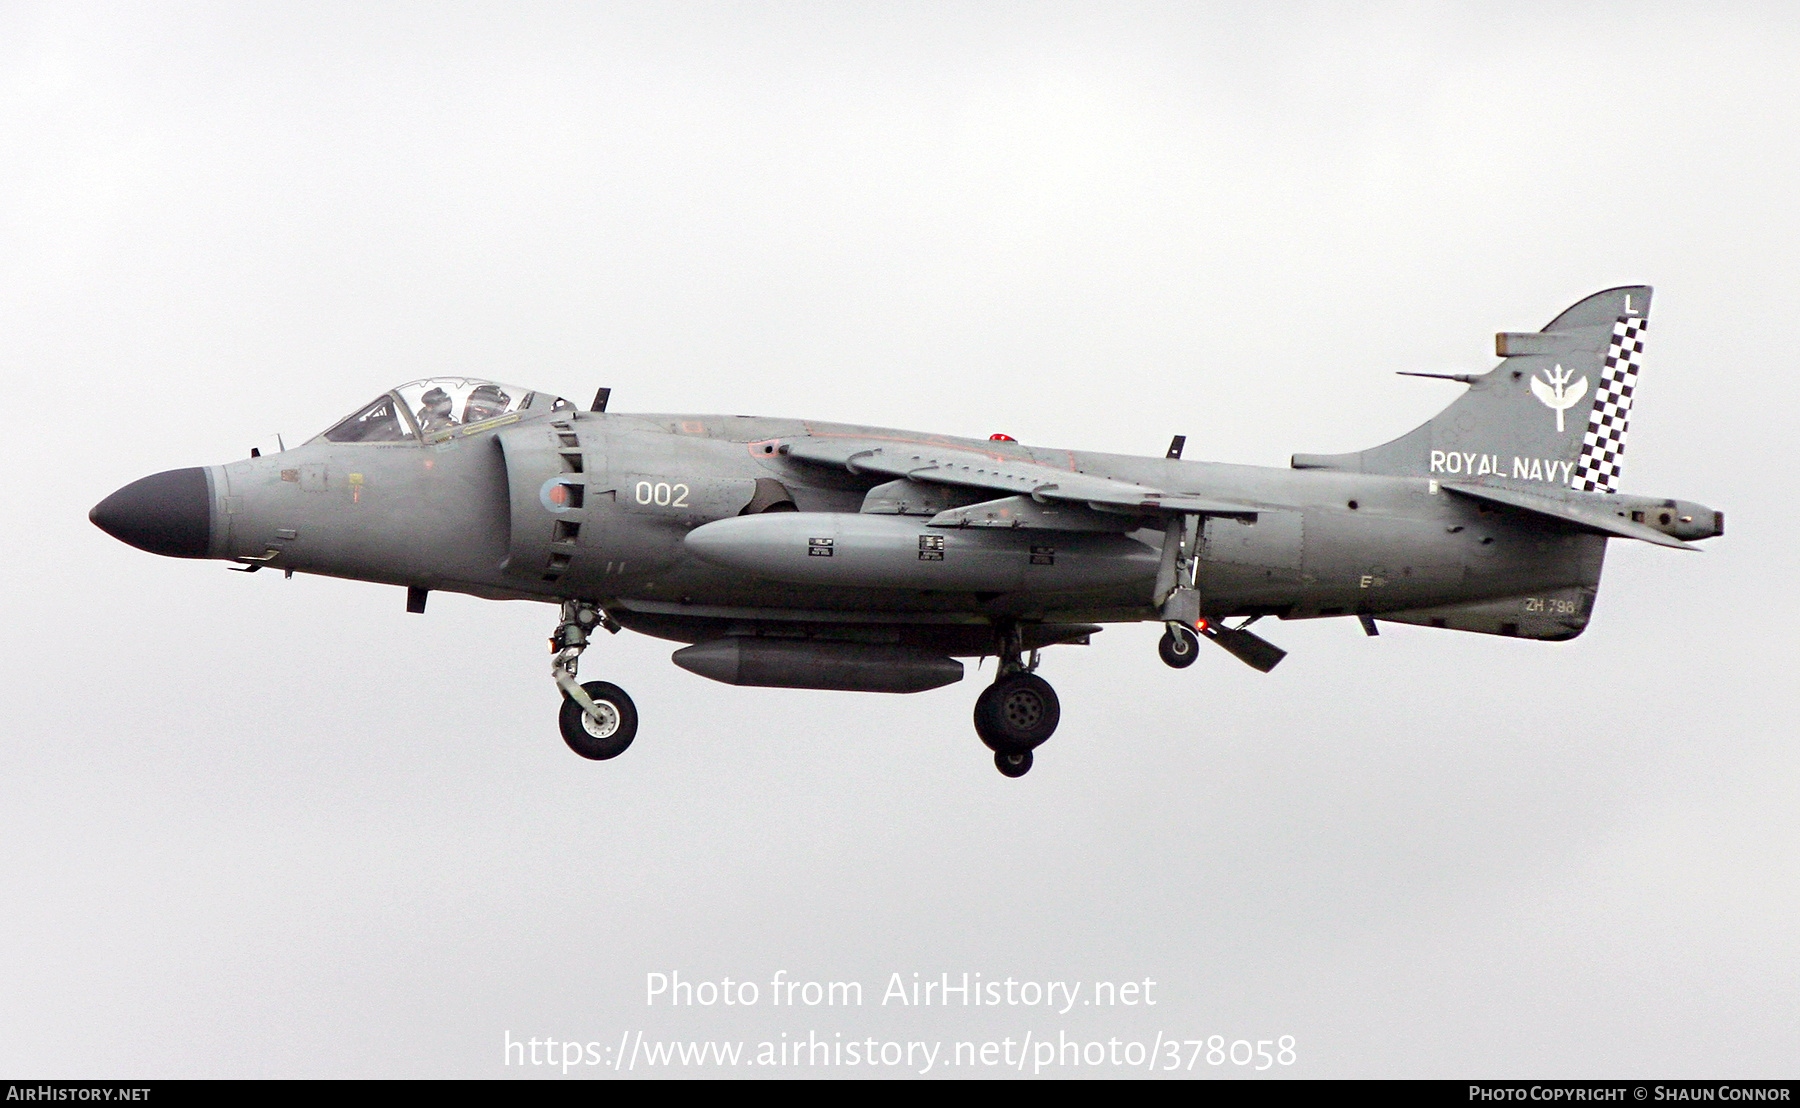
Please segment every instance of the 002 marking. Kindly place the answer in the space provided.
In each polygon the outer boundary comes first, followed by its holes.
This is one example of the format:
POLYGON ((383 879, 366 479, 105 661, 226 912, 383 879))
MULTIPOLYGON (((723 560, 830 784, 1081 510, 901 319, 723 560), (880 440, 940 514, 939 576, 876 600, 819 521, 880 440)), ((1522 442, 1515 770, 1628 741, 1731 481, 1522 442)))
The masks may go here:
POLYGON ((642 479, 635 484, 634 497, 637 504, 676 507, 688 507, 689 486, 684 483, 653 482, 642 479))

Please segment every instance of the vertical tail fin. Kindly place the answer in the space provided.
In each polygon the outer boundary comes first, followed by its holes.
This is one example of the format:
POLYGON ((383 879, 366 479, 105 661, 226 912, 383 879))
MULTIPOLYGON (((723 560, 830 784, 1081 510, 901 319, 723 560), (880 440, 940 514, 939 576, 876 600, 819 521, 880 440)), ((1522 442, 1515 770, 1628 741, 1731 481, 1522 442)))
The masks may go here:
POLYGON ((1468 383, 1469 390, 1429 422, 1382 446, 1347 455, 1294 455, 1293 466, 1460 480, 1492 480, 1542 489, 1545 485, 1611 493, 1617 490, 1633 396, 1641 366, 1652 291, 1648 286, 1628 286, 1599 292, 1575 304, 1538 332, 1502 333, 1495 337, 1500 364, 1483 375, 1454 378, 1468 383))

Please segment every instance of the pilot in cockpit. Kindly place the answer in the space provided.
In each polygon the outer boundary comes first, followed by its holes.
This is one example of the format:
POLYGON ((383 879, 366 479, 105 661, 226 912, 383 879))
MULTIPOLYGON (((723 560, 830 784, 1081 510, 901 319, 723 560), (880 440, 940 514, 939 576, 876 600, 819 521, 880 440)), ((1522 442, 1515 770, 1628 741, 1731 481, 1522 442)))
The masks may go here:
POLYGON ((451 411, 451 398, 442 388, 434 387, 423 394, 418 410, 418 420, 422 431, 427 433, 457 426, 451 411))
POLYGON ((465 404, 463 423, 471 424, 506 414, 510 401, 509 395, 496 384, 483 384, 473 390, 465 404))

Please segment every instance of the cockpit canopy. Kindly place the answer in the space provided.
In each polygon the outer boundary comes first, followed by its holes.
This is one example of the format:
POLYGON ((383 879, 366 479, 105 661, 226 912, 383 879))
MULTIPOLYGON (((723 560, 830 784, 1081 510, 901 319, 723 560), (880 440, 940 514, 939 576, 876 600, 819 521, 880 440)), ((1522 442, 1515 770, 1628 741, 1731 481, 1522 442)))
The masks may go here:
POLYGON ((511 385, 475 378, 444 377, 420 380, 398 386, 326 431, 322 437, 336 443, 367 443, 441 440, 460 430, 469 431, 533 409, 558 410, 574 407, 565 399, 511 385))

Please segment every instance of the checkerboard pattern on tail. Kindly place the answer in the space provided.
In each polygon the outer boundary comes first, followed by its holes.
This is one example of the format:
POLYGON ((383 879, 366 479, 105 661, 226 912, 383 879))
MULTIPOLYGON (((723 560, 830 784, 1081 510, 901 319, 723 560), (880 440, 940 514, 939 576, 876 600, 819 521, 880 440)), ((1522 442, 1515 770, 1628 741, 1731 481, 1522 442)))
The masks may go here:
POLYGON ((1571 481, 1571 488, 1584 491, 1616 492, 1621 469, 1632 399, 1640 368, 1648 319, 1632 316, 1620 316, 1616 322, 1583 441, 1582 450, 1571 481))

